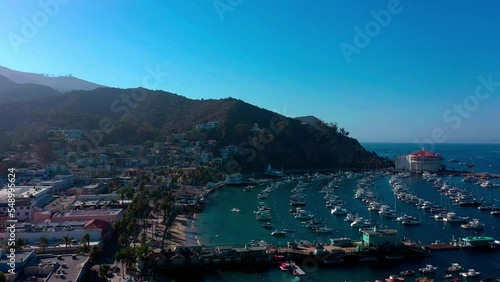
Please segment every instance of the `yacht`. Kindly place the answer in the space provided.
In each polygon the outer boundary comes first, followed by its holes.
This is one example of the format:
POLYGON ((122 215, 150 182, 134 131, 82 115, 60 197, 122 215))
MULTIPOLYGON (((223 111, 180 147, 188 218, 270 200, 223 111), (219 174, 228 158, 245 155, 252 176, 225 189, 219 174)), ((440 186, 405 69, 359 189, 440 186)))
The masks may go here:
POLYGON ((234 208, 230 211, 237 213, 241 212, 241 210, 237 208, 234 208))
POLYGON ((409 218, 407 219, 406 219, 402 221, 401 220, 401 224, 406 225, 417 225, 421 224, 421 221, 417 219, 413 218, 409 218))
POLYGON ((261 213, 257 215, 257 220, 262 221, 271 221, 272 219, 272 217, 270 213, 264 213, 266 212, 262 213, 261 213))
POLYGON ((478 219, 473 219, 473 220, 469 222, 466 224, 461 224, 461 228, 465 229, 478 230, 483 229, 485 225, 481 223, 480 223, 478 219))
POLYGON ((413 270, 405 270, 401 272, 400 271, 400 275, 405 276, 411 276, 415 275, 415 271, 413 270))
POLYGON ((457 263, 452 263, 451 266, 446 268, 446 271, 449 272, 457 272, 462 270, 463 269, 462 266, 461 266, 457 263))
POLYGON ((474 177, 471 176, 467 176, 463 178, 462 181, 465 182, 469 182, 474 183, 478 181, 478 179, 474 177))
POLYGON ((469 218, 467 217, 461 217, 457 216, 454 212, 450 212, 445 215, 447 216, 443 218, 443 221, 448 222, 464 222, 469 218))
POLYGON ((496 209, 498 208, 494 205, 489 205, 483 204, 479 206, 478 205, 478 209, 484 211, 491 211, 496 209))
POLYGON ((362 218, 358 218, 354 220, 350 225, 352 227, 360 228, 361 227, 369 227, 371 226, 371 222, 362 218))
POLYGON ((349 222, 353 222, 356 218, 357 216, 353 214, 349 213, 348 213, 344 219, 344 221, 349 222))
POLYGON ((312 219, 315 217, 311 214, 306 212, 307 211, 301 210, 294 216, 297 219, 312 219))
POLYGON ((325 234, 328 233, 332 233, 333 231, 333 229, 332 228, 324 227, 320 227, 316 229, 315 230, 316 233, 321 233, 325 234))
POLYGON ((489 213, 492 215, 500 215, 500 210, 496 209, 498 210, 493 210, 489 213))
POLYGON ((430 265, 426 265, 425 267, 421 268, 419 268, 419 271, 422 273, 434 273, 436 271, 437 267, 430 265))
POLYGON ((394 282, 405 281, 405 279, 401 277, 399 277, 396 275, 390 275, 388 279, 387 277, 385 280, 387 282, 394 282))
POLYGON ((476 271, 473 269, 468 269, 468 271, 466 272, 461 272, 460 275, 464 277, 475 277, 479 276, 481 272, 476 271))
POLYGON ((305 206, 306 204, 306 202, 304 198, 300 198, 292 200, 290 202, 291 207, 292 206, 305 206))
POLYGON ((347 210, 339 206, 337 206, 333 209, 331 209, 331 214, 336 215, 346 215, 348 213, 347 210))
POLYGON ((267 223, 262 225, 263 228, 269 229, 273 229, 274 227, 271 223, 267 222, 267 223))
POLYGON ((281 237, 286 236, 286 232, 281 230, 276 230, 272 232, 271 235, 277 237, 281 237))
POLYGON ((495 185, 491 182, 486 180, 484 181, 479 185, 484 188, 488 188, 495 187, 495 185))

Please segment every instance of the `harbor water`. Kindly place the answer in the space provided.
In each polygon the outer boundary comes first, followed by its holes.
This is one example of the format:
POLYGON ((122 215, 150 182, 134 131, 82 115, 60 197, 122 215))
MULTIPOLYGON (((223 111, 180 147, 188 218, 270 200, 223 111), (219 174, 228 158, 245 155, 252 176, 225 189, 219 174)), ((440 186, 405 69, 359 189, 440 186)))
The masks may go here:
MULTIPOLYGON (((245 193, 241 187, 225 187, 210 197, 208 206, 197 218, 196 222, 198 238, 201 244, 208 246, 234 245, 241 246, 252 240, 262 240, 283 248, 290 241, 306 240, 310 242, 328 243, 330 238, 348 237, 360 241, 360 232, 344 221, 344 216, 332 215, 327 207, 320 190, 328 181, 318 181, 307 187, 304 192, 307 204, 304 209, 313 214, 315 218, 333 229, 333 233, 324 235, 310 232, 303 222, 294 218, 289 212, 291 208, 289 198, 297 182, 285 183, 271 193, 267 199, 258 199, 257 196, 267 185, 256 187, 245 193), (272 224, 275 229, 295 229, 296 233, 289 233, 284 237, 273 237, 270 230, 262 227, 263 222, 257 220, 254 212, 259 202, 264 202, 271 208, 272 224), (237 208, 241 212, 233 212, 232 208, 237 208)), ((485 229, 477 231, 462 229, 459 224, 436 221, 429 211, 417 209, 415 205, 397 200, 388 181, 393 175, 385 175, 374 181, 373 193, 381 201, 395 209, 397 213, 410 215, 422 221, 420 225, 402 225, 392 219, 385 218, 376 213, 368 211, 365 203, 353 197, 359 178, 349 178, 342 182, 335 192, 344 203, 344 207, 349 211, 371 220, 372 224, 398 230, 400 236, 429 245, 436 241, 447 242, 469 236, 482 235, 500 239, 500 217, 492 215, 488 212, 472 207, 455 205, 446 195, 441 195, 431 182, 426 181, 418 174, 403 179, 404 183, 419 197, 454 212, 458 215, 476 219, 485 224, 485 229)), ((445 273, 445 268, 453 263, 458 263, 466 269, 473 268, 481 272, 481 277, 500 277, 500 251, 488 250, 460 249, 462 250, 433 251, 432 256, 409 261, 367 262, 347 266, 342 264, 329 267, 318 268, 314 263, 300 266, 307 272, 309 281, 372 281, 385 278, 392 274, 398 274, 403 270, 411 269, 416 271, 429 263, 438 267, 436 273, 428 276, 439 282, 445 273)), ((271 267, 268 271, 251 273, 223 271, 205 274, 203 281, 296 281, 298 278, 287 272, 283 272, 277 267, 271 267)), ((462 145, 460 154, 453 144, 447 148, 441 144, 442 153, 455 152, 453 158, 465 160, 472 153, 482 158, 472 160, 484 169, 500 167, 500 146, 496 145, 462 145)), ((500 196, 500 188, 483 188, 476 184, 462 181, 462 177, 453 177, 443 174, 442 179, 457 187, 466 190, 477 199, 483 202, 497 203, 500 196)), ((374 144, 375 148, 365 145, 368 150, 375 151, 381 155, 395 147, 385 147, 381 144, 374 144)), ((414 144, 408 144, 406 149, 397 147, 402 153, 414 151, 414 144)), ((491 182, 500 183, 498 178, 491 182)), ((415 280, 410 277, 407 281, 415 280)))

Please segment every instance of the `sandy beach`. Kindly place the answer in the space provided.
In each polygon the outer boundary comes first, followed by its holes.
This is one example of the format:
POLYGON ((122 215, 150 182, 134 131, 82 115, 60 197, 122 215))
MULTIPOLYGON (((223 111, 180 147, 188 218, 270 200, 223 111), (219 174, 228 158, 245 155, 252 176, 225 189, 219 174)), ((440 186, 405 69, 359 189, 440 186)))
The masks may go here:
POLYGON ((169 227, 167 233, 165 243, 167 248, 172 248, 175 246, 194 246, 199 244, 196 227, 196 214, 192 215, 177 215, 171 227, 169 227))

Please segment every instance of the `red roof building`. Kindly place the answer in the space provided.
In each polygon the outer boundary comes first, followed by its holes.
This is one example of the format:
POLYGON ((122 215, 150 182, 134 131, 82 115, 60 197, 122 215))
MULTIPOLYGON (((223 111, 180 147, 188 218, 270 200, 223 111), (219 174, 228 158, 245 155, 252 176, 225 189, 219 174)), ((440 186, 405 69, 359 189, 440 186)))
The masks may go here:
POLYGON ((422 150, 405 155, 395 157, 395 165, 397 170, 406 171, 410 171, 420 173, 425 171, 430 172, 436 172, 442 170, 443 166, 443 162, 444 158, 440 154, 427 151, 423 147, 422 150))

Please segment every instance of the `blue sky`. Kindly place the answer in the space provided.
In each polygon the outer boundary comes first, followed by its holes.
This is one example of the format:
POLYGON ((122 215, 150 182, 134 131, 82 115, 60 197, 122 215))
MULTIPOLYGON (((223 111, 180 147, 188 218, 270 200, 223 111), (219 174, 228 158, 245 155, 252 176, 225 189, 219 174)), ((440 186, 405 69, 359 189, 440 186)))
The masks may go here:
POLYGON ((0 11, 0 65, 18 70, 59 75, 69 74, 104 85, 124 88, 141 86, 147 67, 160 66, 161 71, 170 73, 158 88, 195 99, 234 97, 289 116, 313 115, 330 122, 337 122, 351 132, 352 136, 363 142, 412 142, 428 140, 435 142, 500 142, 500 131, 498 127, 500 99, 500 72, 499 3, 492 1, 432 1, 412 0, 391 1, 221 0, 109 1, 85 0, 55 0, 25 1, 3 0, 0 11), (355 45, 356 27, 365 32, 365 27, 373 27, 374 15, 384 10, 392 17, 367 37, 371 40, 366 46, 355 45), (480 84, 478 77, 488 78, 491 74, 490 90, 496 90, 483 99, 476 98, 475 89, 480 84), (23 35, 24 17, 38 29, 30 38, 23 35), (347 60, 340 46, 342 42, 358 49, 347 60), (454 104, 463 105, 465 100, 469 107, 460 112, 453 108, 454 104), (47 13, 39 3, 52 3, 47 13), (25 38, 21 43, 12 44, 14 38, 25 38), (225 12, 217 11, 213 4, 221 9, 229 7, 225 12), (41 13, 46 13, 48 21, 44 23, 41 13))

